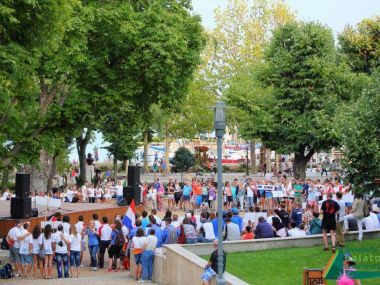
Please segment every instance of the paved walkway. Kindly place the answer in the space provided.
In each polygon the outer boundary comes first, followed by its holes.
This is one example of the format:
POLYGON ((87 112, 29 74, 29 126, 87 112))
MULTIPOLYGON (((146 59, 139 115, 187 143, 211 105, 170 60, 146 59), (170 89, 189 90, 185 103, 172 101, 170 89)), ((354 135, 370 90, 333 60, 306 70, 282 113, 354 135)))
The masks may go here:
POLYGON ((58 279, 54 279, 46 280, 38 278, 34 279, 14 278, 8 280, 3 284, 32 285, 42 285, 46 284, 53 285, 80 285, 84 284, 99 285, 114 285, 121 284, 125 285, 140 284, 133 279, 129 278, 129 271, 121 272, 116 272, 108 273, 104 270, 100 270, 96 272, 93 272, 86 268, 82 270, 79 278, 58 279))

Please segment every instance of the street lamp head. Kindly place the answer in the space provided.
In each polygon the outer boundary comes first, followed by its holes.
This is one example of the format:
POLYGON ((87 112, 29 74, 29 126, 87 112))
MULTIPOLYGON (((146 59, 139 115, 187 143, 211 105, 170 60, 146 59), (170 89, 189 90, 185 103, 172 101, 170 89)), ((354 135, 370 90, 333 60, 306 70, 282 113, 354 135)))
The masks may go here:
POLYGON ((226 117, 225 113, 226 105, 225 103, 221 101, 217 101, 214 107, 214 127, 216 132, 216 136, 218 137, 220 136, 221 138, 224 134, 226 126, 226 117))

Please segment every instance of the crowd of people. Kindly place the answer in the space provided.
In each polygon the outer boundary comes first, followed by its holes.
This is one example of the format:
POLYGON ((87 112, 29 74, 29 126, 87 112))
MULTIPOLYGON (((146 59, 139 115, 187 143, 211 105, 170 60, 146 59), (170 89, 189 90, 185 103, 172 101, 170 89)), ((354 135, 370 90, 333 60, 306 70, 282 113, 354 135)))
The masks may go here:
MULTIPOLYGON (((51 221, 59 222, 55 228, 50 222, 43 226, 37 225, 31 230, 28 222, 19 222, 8 232, 7 241, 10 246, 10 256, 15 265, 16 276, 37 277, 38 273, 46 279, 53 278, 53 263, 56 268, 58 278, 79 277, 84 252, 88 252, 91 261, 90 266, 92 270, 104 269, 110 272, 117 271, 126 267, 125 262, 133 251, 136 266, 135 279, 147 282, 152 279, 153 266, 155 250, 165 244, 177 244, 212 243, 218 238, 218 219, 216 209, 217 190, 213 180, 205 181, 195 179, 186 181, 182 184, 170 181, 165 187, 156 178, 153 184, 148 186, 144 183, 142 195, 146 207, 141 213, 137 212, 134 227, 128 228, 122 222, 124 217, 116 216, 111 224, 105 216, 100 222, 96 213, 91 221, 84 221, 81 215, 77 221, 71 221, 68 216, 55 215, 51 221), (169 202, 164 216, 159 218, 157 209, 163 206, 158 199, 161 192, 168 197, 169 202), (148 214, 148 205, 153 207, 148 214), (108 260, 104 260, 107 251, 108 260)), ((225 182, 223 188, 223 230, 222 237, 224 241, 230 241, 269 238, 301 237, 323 233, 324 250, 330 250, 327 241, 327 233, 331 234, 332 245, 331 249, 334 253, 336 246, 344 246, 344 232, 359 229, 358 241, 363 239, 363 225, 367 230, 380 229, 380 218, 379 209, 375 203, 371 210, 361 194, 356 194, 353 202, 344 201, 344 195, 351 195, 350 186, 343 186, 338 180, 332 181, 326 180, 322 183, 318 180, 290 181, 284 176, 276 183, 269 180, 257 180, 245 177, 239 181, 235 179, 231 182, 225 182)), ((123 195, 115 191, 116 199, 123 195)), ((116 184, 122 189, 122 181, 116 184)))

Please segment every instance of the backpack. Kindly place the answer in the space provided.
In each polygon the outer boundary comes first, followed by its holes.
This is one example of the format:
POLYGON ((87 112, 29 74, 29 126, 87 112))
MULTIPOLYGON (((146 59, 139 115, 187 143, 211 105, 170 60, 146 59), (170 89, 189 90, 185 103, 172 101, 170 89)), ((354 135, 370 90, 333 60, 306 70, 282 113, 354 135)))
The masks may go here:
POLYGON ((115 243, 116 246, 120 246, 120 247, 124 245, 125 241, 125 238, 123 233, 122 230, 116 230, 114 231, 118 234, 116 234, 115 243))
POLYGON ((175 228, 173 227, 168 227, 169 233, 169 237, 168 244, 176 244, 178 241, 177 233, 175 228))
POLYGON ((4 265, 0 270, 0 278, 3 279, 9 279, 13 277, 13 272, 11 264, 8 263, 4 265))
POLYGON ((180 235, 179 235, 177 240, 178 244, 185 244, 186 242, 186 236, 185 234, 183 225, 181 225, 180 228, 180 235))
POLYGON ((9 250, 9 245, 5 237, 4 239, 3 237, 0 247, 2 250, 9 250))

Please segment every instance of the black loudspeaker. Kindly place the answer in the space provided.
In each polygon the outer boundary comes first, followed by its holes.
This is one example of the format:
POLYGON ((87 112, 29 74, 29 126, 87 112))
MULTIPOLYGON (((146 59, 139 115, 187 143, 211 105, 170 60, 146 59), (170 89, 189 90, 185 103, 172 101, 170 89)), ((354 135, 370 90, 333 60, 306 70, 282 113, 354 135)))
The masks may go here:
POLYGON ((38 208, 32 208, 31 211, 31 217, 38 217, 38 208))
POLYGON ((31 199, 30 197, 26 198, 22 198, 16 197, 15 198, 11 198, 11 215, 12 219, 25 219, 30 218, 32 213, 31 206, 31 199))
POLYGON ((128 205, 129 205, 134 197, 135 193, 135 187, 129 186, 125 187, 123 187, 123 198, 126 200, 127 204, 128 205))
POLYGON ((133 198, 136 206, 137 205, 141 204, 141 191, 140 187, 136 187, 128 186, 127 187, 123 187, 123 198, 127 201, 127 205, 129 205, 131 202, 133 198))
POLYGON ((16 174, 15 191, 16 197, 21 198, 28 198, 30 195, 30 174, 22 173, 18 173, 16 174))
POLYGON ((140 179, 141 167, 137 166, 128 166, 128 186, 139 187, 140 181, 140 179))

